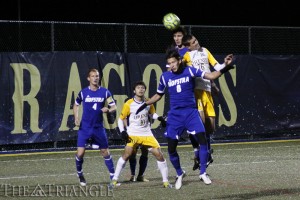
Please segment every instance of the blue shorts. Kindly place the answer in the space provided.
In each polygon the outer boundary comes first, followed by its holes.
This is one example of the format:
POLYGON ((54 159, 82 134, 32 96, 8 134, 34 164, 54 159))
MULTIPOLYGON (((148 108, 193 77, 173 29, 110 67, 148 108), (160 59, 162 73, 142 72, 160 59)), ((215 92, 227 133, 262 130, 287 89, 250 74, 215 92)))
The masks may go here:
POLYGON ((205 130, 204 126, 197 109, 187 108, 189 109, 177 109, 171 110, 168 112, 167 125, 167 129, 165 135, 165 137, 172 139, 179 139, 180 136, 186 131, 191 134, 197 134, 195 133, 205 132, 205 130))
POLYGON ((93 144, 94 144, 98 145, 100 149, 107 149, 108 147, 108 142, 106 133, 105 128, 101 127, 97 127, 99 128, 80 128, 78 132, 77 147, 85 147, 88 142, 88 140, 91 138, 93 140, 93 144))

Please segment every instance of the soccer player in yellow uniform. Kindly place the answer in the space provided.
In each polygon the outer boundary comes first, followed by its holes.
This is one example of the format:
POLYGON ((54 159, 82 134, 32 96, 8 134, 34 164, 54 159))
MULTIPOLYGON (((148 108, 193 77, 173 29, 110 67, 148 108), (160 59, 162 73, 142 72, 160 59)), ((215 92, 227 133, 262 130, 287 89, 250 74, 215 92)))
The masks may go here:
MULTIPOLYGON (((215 120, 216 114, 214 108, 213 98, 211 93, 212 85, 211 81, 200 77, 197 77, 195 81, 195 96, 198 109, 202 120, 205 126, 207 142, 208 144, 209 154, 207 162, 207 166, 214 161, 213 160, 211 154, 210 136, 215 130, 215 120)), ((209 73, 211 72, 210 67, 212 66, 216 71, 220 71, 223 68, 231 63, 233 59, 233 55, 231 54, 227 55, 224 60, 224 64, 219 64, 218 62, 206 47, 201 47, 197 39, 192 35, 185 35, 182 40, 182 44, 190 50, 184 54, 183 59, 188 65, 209 73)))
POLYGON ((163 186, 167 188, 173 187, 169 184, 168 177, 168 170, 167 163, 160 148, 160 146, 158 142, 154 136, 151 130, 151 125, 149 120, 149 116, 154 119, 158 119, 164 126, 166 122, 163 117, 159 116, 155 113, 155 109, 153 105, 147 107, 142 111, 138 114, 135 114, 138 108, 147 100, 144 95, 146 90, 146 86, 144 82, 139 81, 134 84, 133 89, 135 94, 133 98, 129 99, 123 106, 121 114, 118 121, 118 126, 122 134, 123 139, 128 140, 126 145, 122 156, 118 160, 116 167, 115 173, 110 184, 111 187, 116 187, 118 179, 122 170, 125 166, 126 163, 135 150, 138 145, 142 145, 148 148, 149 151, 154 155, 157 160, 157 164, 162 176, 163 182, 163 186), (127 125, 127 118, 129 118, 129 122, 127 125))

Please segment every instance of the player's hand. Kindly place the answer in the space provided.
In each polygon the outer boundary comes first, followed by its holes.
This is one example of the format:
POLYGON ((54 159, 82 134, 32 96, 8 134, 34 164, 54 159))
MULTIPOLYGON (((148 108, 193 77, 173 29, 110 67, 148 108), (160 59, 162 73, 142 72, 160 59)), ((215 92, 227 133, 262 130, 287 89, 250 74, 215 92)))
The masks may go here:
POLYGON ((163 127, 167 127, 165 126, 167 125, 164 117, 162 116, 161 116, 157 118, 161 123, 162 128, 163 127))
POLYGON ((74 123, 75 121, 75 126, 78 126, 79 128, 80 124, 80 120, 79 119, 75 119, 74 123))
POLYGON ((126 132, 125 130, 121 132, 121 136, 122 138, 126 143, 130 142, 130 139, 128 134, 127 131, 126 132))
POLYGON ((105 113, 109 112, 109 108, 105 107, 104 107, 100 110, 104 113, 105 113))
POLYGON ((143 103, 138 109, 135 114, 137 114, 143 110, 148 106, 146 103, 143 103))
POLYGON ((230 54, 226 56, 224 60, 225 65, 227 65, 231 64, 231 63, 233 60, 233 54, 230 54))
POLYGON ((116 113, 114 110, 113 112, 109 112, 105 113, 107 114, 107 120, 109 124, 113 124, 115 121, 116 117, 116 113))
POLYGON ((229 71, 230 70, 236 68, 232 65, 227 65, 222 69, 220 70, 221 74, 223 74, 229 71))

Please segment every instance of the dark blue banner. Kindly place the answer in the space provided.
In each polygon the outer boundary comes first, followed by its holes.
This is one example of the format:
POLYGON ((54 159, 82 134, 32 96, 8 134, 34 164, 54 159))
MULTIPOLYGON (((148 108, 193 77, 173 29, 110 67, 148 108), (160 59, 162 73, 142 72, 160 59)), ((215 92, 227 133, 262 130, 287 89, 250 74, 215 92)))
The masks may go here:
MULTIPOLYGON (((118 103, 117 117, 120 113, 124 100, 132 95, 132 84, 141 79, 148 85, 146 95, 150 97, 155 94, 160 75, 166 70, 164 54, 132 54, 101 52, 35 52, 33 53, 1 53, 0 62, 0 78, 1 84, 0 97, 0 144, 17 144, 76 140, 78 128, 74 126, 74 121, 72 107, 76 96, 80 90, 88 85, 87 74, 89 68, 98 68, 103 76, 101 85, 109 89, 118 103)), ((220 94, 214 96, 215 106, 217 113, 217 130, 213 138, 246 138, 250 135, 259 135, 282 132, 292 132, 300 129, 300 94, 299 90, 300 82, 300 56, 242 56, 236 55, 235 60, 236 68, 215 81, 221 90, 220 94)), ((168 93, 155 105, 158 115, 166 115, 169 108, 168 93)), ((117 129, 117 123, 109 124, 104 116, 109 139, 120 139, 117 129)), ((164 129, 159 126, 159 122, 155 121, 152 126, 155 136, 159 139, 163 138, 164 129)), ((216 59, 222 62, 224 55, 218 55, 216 59)))

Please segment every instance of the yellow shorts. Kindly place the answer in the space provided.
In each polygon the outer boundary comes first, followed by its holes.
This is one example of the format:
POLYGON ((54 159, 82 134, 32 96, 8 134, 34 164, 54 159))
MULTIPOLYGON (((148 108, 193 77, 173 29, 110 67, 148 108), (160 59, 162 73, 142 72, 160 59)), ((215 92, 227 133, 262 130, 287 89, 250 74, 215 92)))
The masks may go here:
POLYGON ((141 145, 145 146, 149 148, 160 148, 160 146, 158 142, 154 136, 129 136, 130 140, 131 139, 130 143, 127 143, 126 146, 129 146, 135 148, 139 145, 141 145))
POLYGON ((199 111, 203 111, 206 117, 215 117, 216 115, 215 113, 213 99, 211 93, 207 91, 196 89, 195 90, 195 95, 197 106, 199 111))

